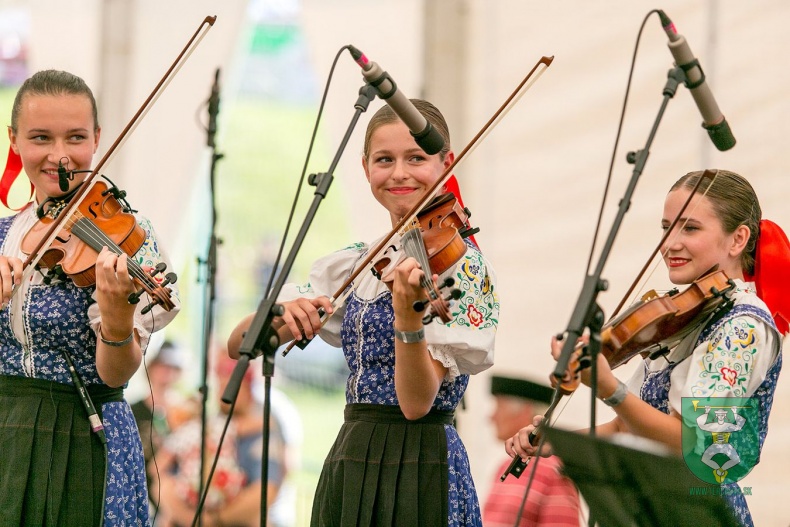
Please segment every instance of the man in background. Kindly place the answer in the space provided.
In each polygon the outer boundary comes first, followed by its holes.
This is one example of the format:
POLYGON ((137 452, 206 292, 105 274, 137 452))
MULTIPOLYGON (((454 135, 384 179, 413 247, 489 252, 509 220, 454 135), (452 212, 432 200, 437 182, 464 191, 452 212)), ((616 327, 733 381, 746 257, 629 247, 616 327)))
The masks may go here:
MULTIPOLYGON (((560 473, 561 462, 554 456, 532 459, 520 478, 510 475, 503 481, 499 480, 512 461, 507 457, 498 469, 490 491, 484 502, 483 523, 488 527, 579 527, 579 495, 572 481, 560 473), (532 464, 537 461, 537 467, 522 511, 522 504, 532 472, 532 464)), ((524 379, 494 376, 491 382, 491 392, 495 400, 493 412, 490 419, 496 430, 497 439, 502 442, 516 434, 520 429, 532 423, 534 416, 545 412, 552 398, 553 388, 524 379)))

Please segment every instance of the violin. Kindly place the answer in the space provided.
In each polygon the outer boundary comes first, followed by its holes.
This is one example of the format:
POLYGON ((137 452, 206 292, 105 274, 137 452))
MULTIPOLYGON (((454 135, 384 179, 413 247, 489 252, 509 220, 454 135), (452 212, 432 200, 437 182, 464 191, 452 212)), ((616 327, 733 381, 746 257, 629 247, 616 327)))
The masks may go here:
MULTIPOLYGON (((680 293, 676 288, 661 296, 652 290, 642 296, 642 302, 634 306, 615 319, 605 324, 601 331, 601 351, 612 369, 626 363, 637 354, 653 358, 665 354, 715 312, 729 309, 733 302, 725 294, 735 287, 735 283, 723 272, 714 268, 696 280, 680 293)), ((555 396, 544 415, 544 422, 548 422, 554 409, 562 395, 570 395, 579 387, 581 379, 580 371, 589 365, 589 358, 584 353, 585 344, 580 343, 570 358, 566 374, 561 380, 551 376, 552 385, 557 389, 555 396)), ((528 464, 516 456, 501 476, 501 482, 511 473, 518 479, 528 464)), ((528 436, 531 443, 538 438, 538 429, 528 436)))
MULTIPOLYGON (((68 277, 78 287, 82 288, 94 285, 96 280, 95 266, 98 254, 105 245, 117 255, 124 253, 133 256, 144 243, 146 236, 144 229, 138 224, 128 204, 120 204, 126 193, 97 180, 75 207, 74 212, 68 217, 53 241, 43 252, 37 265, 38 270, 47 269, 44 280, 49 283, 55 278, 68 277)), ((165 286, 177 280, 175 273, 168 273, 160 284, 154 277, 165 270, 167 264, 161 263, 147 273, 133 258, 127 261, 129 270, 134 282, 142 289, 130 295, 129 303, 137 303, 143 292, 148 293, 152 299, 152 303, 144 308, 144 314, 157 304, 169 311, 174 307, 170 289, 165 286)), ((54 200, 43 203, 39 211, 39 219, 23 238, 21 248, 22 252, 28 255, 34 252, 47 236, 52 225, 67 205, 68 200, 54 200)))
POLYGON ((642 296, 642 302, 635 305, 603 327, 601 333, 602 352, 613 369, 627 362, 637 354, 654 358, 667 352, 677 344, 714 311, 728 308, 732 301, 725 294, 734 288, 735 284, 722 270, 712 270, 696 280, 681 292, 674 289, 663 295, 659 295, 653 290, 642 296))
POLYGON ((425 273, 421 281, 421 286, 426 293, 427 299, 423 301, 416 301, 412 307, 419 313, 429 308, 422 322, 427 323, 438 317, 445 323, 450 322, 449 300, 460 298, 461 291, 453 288, 448 296, 443 298, 439 290, 452 287, 455 283, 453 277, 448 277, 438 286, 430 279, 433 274, 440 275, 449 269, 461 259, 467 250, 467 243, 463 240, 480 230, 468 226, 469 210, 461 207, 453 193, 447 192, 436 197, 418 213, 415 220, 404 228, 401 234, 400 247, 395 244, 388 246, 381 258, 372 264, 371 271, 377 278, 391 287, 395 268, 406 257, 414 257, 420 264, 425 273))
MULTIPOLYGON (((612 369, 619 367, 638 354, 644 357, 656 358, 668 352, 712 314, 729 308, 733 302, 725 295, 735 287, 735 283, 724 272, 714 268, 696 280, 680 293, 676 288, 660 296, 653 290, 647 292, 638 303, 619 316, 605 324, 600 333, 601 351, 612 369)), ((558 381, 552 374, 552 385, 559 383, 559 389, 562 395, 570 395, 580 384, 580 371, 589 365, 589 358, 584 355, 585 344, 579 344, 571 357, 566 375, 558 381)))

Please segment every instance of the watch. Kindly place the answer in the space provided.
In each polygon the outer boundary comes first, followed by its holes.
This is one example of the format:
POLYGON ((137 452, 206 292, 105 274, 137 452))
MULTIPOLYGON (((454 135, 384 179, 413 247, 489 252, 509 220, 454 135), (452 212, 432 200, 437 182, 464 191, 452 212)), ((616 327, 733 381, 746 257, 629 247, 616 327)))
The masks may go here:
POLYGON ((401 331, 397 329, 393 328, 395 337, 399 340, 405 343, 416 343, 425 340, 425 332, 423 327, 416 331, 401 331))
POLYGON ((618 380, 618 384, 614 392, 608 397, 600 399, 603 403, 611 407, 617 406, 623 402, 629 391, 625 383, 618 380))

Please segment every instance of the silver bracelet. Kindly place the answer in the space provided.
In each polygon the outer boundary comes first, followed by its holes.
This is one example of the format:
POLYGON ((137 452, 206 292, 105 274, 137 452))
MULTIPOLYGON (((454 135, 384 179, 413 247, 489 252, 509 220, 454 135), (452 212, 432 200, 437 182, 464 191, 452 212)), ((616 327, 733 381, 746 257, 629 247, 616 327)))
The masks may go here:
POLYGON ((399 340, 405 343, 415 343, 420 342, 425 339, 425 333, 424 328, 420 328, 419 330, 415 331, 400 331, 397 329, 393 328, 395 337, 399 340))
POLYGON ((131 343, 134 337, 134 330, 132 330, 128 337, 120 341, 114 341, 108 340, 103 337, 101 332, 101 328, 99 328, 99 337, 102 343, 112 347, 122 347, 127 345, 131 343))
POLYGON ((626 384, 619 380, 618 379, 618 384, 614 392, 608 397, 600 399, 603 403, 611 407, 615 407, 622 403, 629 392, 626 384))

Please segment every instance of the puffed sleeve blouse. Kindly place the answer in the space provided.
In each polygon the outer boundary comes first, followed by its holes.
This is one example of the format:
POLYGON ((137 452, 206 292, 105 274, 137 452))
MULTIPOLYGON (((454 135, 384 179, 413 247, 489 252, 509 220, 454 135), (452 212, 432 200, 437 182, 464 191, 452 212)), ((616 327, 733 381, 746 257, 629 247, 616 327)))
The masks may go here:
MULTIPOLYGON (((447 277, 451 277, 456 281, 453 287, 462 290, 461 298, 451 302, 451 320, 446 324, 437 318, 425 325, 426 339, 431 356, 448 368, 447 380, 451 380, 462 374, 477 374, 493 365, 495 336, 499 315, 499 302, 495 284, 495 275, 492 266, 477 248, 467 241, 468 249, 458 262, 439 276, 439 284, 447 277)), ((376 247, 376 242, 369 244, 358 243, 317 260, 312 267, 308 284, 299 286, 292 284, 285 285, 278 300, 284 301, 300 297, 312 298, 324 295, 332 298, 372 247, 376 247)), ((355 294, 362 299, 371 299, 390 294, 385 284, 379 280, 369 271, 363 271, 354 279, 355 294)), ((342 302, 335 302, 335 312, 322 329, 321 337, 331 345, 340 346, 340 329, 345 307, 342 302)))

